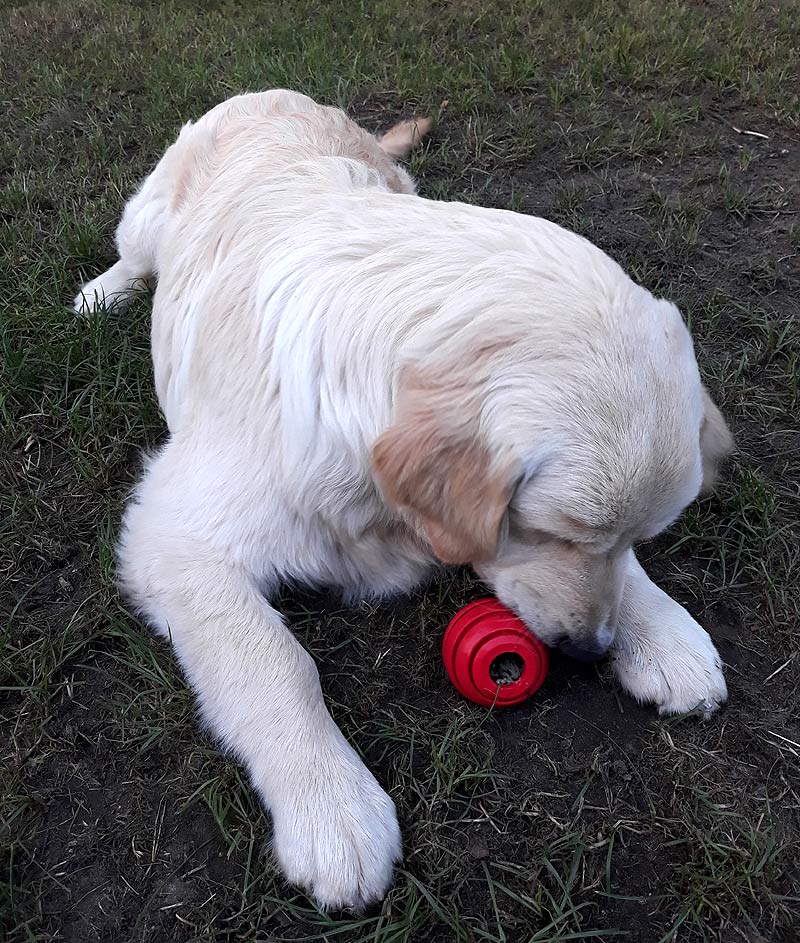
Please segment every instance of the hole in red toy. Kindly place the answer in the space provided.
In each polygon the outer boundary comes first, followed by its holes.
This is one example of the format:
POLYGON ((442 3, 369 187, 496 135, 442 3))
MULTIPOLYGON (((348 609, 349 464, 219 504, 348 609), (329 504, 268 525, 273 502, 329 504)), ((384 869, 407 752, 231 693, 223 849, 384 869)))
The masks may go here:
POLYGON ((525 663, 523 658, 519 654, 512 652, 507 652, 499 655, 493 659, 489 667, 489 673, 493 682, 500 685, 505 685, 513 683, 519 680, 522 675, 525 663))

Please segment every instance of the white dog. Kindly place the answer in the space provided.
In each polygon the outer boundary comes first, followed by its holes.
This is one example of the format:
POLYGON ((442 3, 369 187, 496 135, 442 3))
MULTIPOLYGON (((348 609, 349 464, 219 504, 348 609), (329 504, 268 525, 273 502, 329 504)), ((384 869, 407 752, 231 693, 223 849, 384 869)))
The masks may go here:
POLYGON ((716 463, 732 448, 726 425, 701 383, 689 333, 675 307, 637 286, 599 248, 551 223, 514 213, 420 199, 408 174, 393 162, 411 149, 417 126, 407 121, 378 141, 345 116, 296 93, 274 91, 232 98, 185 128, 126 208, 118 230, 119 262, 81 291, 76 306, 121 304, 138 281, 155 279, 152 345, 157 391, 170 431, 168 444, 152 459, 125 517, 119 555, 123 585, 156 629, 171 639, 209 725, 246 765, 253 783, 274 818, 274 849, 286 875, 328 907, 359 907, 384 894, 402 849, 394 805, 341 734, 326 710, 315 666, 268 600, 284 578, 373 596, 409 590, 439 562, 470 562, 504 602, 516 610, 543 641, 579 657, 609 656, 624 690, 666 712, 713 711, 727 696, 719 658, 706 631, 646 577, 631 548, 665 529, 712 479, 716 463))

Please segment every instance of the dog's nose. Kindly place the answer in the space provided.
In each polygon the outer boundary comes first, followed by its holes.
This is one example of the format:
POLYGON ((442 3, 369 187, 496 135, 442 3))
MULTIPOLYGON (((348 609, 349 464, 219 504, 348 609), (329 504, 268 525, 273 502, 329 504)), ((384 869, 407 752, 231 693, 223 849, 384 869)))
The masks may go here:
POLYGON ((566 635, 559 638, 556 643, 556 647, 564 654, 571 658, 585 662, 591 662, 600 659, 608 652, 615 634, 604 624, 593 637, 574 639, 566 635))

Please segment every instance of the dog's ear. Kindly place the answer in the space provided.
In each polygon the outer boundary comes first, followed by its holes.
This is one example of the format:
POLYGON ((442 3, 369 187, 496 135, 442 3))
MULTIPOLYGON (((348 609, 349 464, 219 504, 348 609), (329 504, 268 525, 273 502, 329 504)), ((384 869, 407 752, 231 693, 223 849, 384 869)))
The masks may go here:
POLYGON ((429 132, 432 126, 432 120, 428 118, 421 118, 417 119, 410 119, 399 122, 378 138, 379 145, 386 154, 396 160, 401 160, 406 158, 412 150, 420 145, 423 137, 429 132))
POLYGON ((436 556, 446 563, 472 563, 493 558, 496 551, 501 523, 511 496, 515 479, 513 460, 493 459, 487 446, 461 429, 448 429, 436 414, 423 408, 410 410, 377 440, 372 451, 372 460, 377 479, 388 504, 412 512, 420 524, 436 556))
POLYGON ((702 462, 702 477, 701 493, 706 494, 712 489, 720 463, 733 452, 734 444, 733 437, 720 411, 712 399, 707 389, 703 385, 702 392, 704 415, 700 430, 700 447, 702 462))

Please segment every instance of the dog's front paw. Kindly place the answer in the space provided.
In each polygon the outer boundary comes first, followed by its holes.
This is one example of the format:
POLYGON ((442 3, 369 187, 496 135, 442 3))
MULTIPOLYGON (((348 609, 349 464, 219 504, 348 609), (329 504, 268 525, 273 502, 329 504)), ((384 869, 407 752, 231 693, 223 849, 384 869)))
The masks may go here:
POLYGON ((679 604, 669 600, 672 605, 667 612, 654 613, 653 623, 638 627, 637 631, 623 633, 612 651, 611 662, 614 671, 623 688, 638 701, 656 704, 660 714, 680 714, 699 709, 706 718, 727 700, 727 689, 720 657, 709 635, 679 604))
POLYGON ((327 780, 319 770, 316 778, 277 803, 271 802, 274 824, 273 850, 288 880, 308 890, 323 908, 360 910, 383 897, 391 882, 394 866, 401 859, 401 837, 394 804, 363 764, 354 754, 352 760, 329 770, 327 780))

